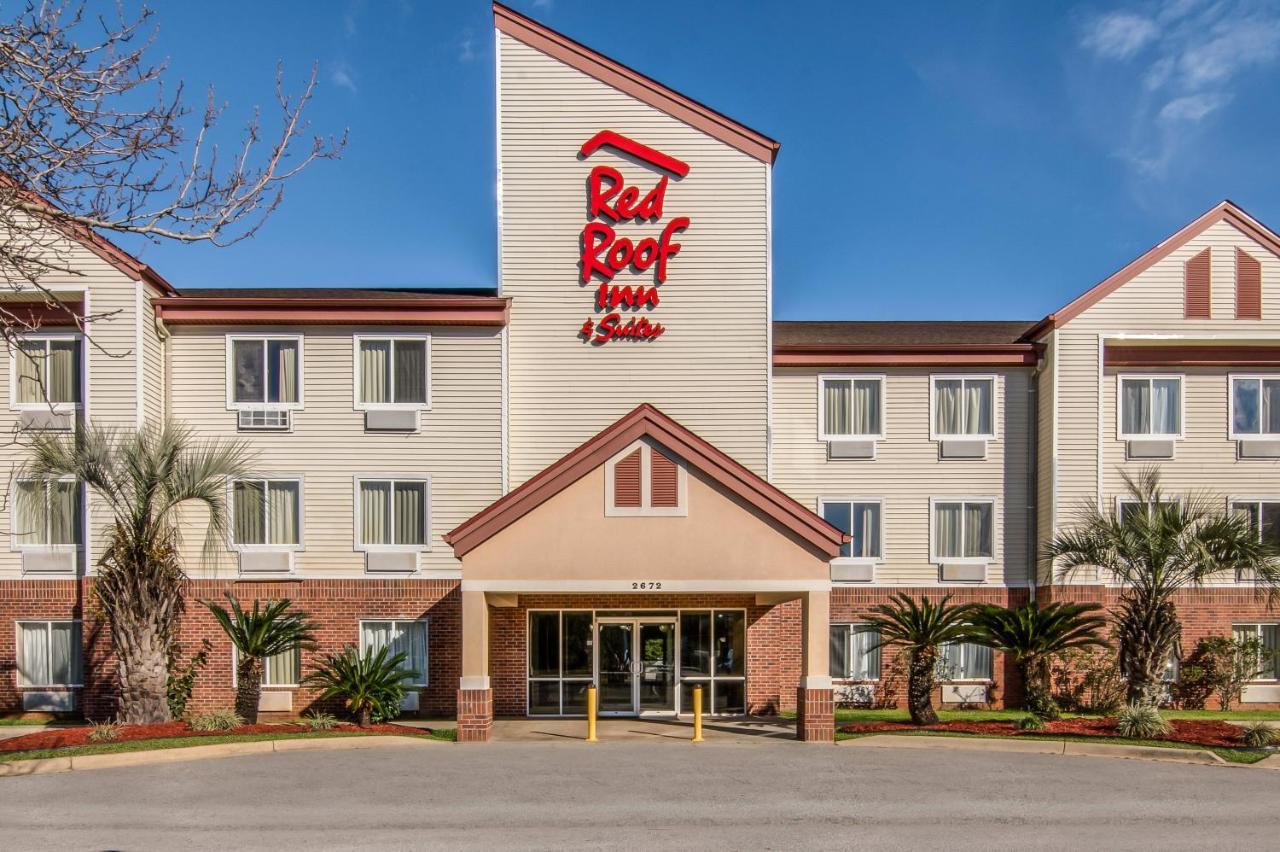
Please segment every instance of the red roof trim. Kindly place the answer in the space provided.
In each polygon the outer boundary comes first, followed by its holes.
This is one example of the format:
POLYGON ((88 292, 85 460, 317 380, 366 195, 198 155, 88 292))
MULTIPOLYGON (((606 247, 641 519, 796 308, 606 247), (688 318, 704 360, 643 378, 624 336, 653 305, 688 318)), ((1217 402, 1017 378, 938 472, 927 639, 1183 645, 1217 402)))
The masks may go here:
POLYGON ((510 299, 499 297, 423 297, 408 299, 317 298, 304 300, 289 298, 228 298, 171 296, 152 299, 157 317, 168 324, 217 325, 258 324, 306 325, 362 324, 387 325, 428 324, 487 326, 505 326, 509 319, 510 299))
POLYGON ((1042 347, 1029 343, 1007 344, 903 344, 899 345, 863 344, 774 346, 773 365, 779 367, 822 367, 911 365, 916 366, 979 365, 1002 366, 1035 366, 1042 347))
POLYGON ((1280 236, 1259 222, 1230 200, 1224 200, 1165 240, 1154 247, 1056 312, 1049 315, 1026 334, 1027 338, 1034 338, 1065 324, 1153 265, 1169 255, 1207 228, 1221 221, 1225 221, 1275 254, 1280 257, 1280 236))
POLYGON ((496 28, 501 32, 645 103, 767 164, 775 162, 780 143, 618 62, 495 1, 493 9, 496 28))
POLYGON ((1194 366, 1217 367, 1274 367, 1280 364, 1280 346, 1216 344, 1180 345, 1119 345, 1108 343, 1104 353, 1104 363, 1106 367, 1176 367, 1194 366))
POLYGON ((832 558, 836 557, 846 536, 819 516, 651 405, 642 404, 617 421, 445 535, 444 540, 453 546, 455 556, 461 558, 467 553, 607 461, 620 450, 641 437, 648 437, 789 531, 810 546, 832 558))

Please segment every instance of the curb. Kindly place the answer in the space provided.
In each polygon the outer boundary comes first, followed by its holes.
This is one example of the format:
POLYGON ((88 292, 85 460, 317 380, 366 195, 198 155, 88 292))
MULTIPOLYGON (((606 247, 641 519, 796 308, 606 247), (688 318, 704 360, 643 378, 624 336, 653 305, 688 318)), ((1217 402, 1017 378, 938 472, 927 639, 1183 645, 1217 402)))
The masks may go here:
MULTIPOLYGON (((924 735, 877 734, 838 742, 853 747, 991 751, 1078 756, 1095 756, 1201 765, 1228 765, 1226 761, 1211 751, 1058 740, 1008 740, 1000 738, 954 737, 939 737, 924 735)), ((1267 768, 1280 769, 1280 754, 1255 764, 1259 766, 1269 760, 1277 761, 1267 768)))
POLYGON ((145 765, 151 765, 230 757, 241 755, 301 751, 327 751, 364 749, 396 746, 448 744, 443 740, 414 736, 380 735, 304 739, 268 740, 136 751, 132 752, 23 760, 0 763, 0 778, 145 765))

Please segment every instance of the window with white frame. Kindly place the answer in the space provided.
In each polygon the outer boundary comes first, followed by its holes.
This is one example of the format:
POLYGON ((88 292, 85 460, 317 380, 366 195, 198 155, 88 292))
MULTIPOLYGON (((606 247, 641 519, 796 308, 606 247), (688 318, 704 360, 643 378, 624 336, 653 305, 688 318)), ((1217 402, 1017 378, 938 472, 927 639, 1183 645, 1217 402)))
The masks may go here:
POLYGON ((1252 529, 1258 534, 1259 540, 1280 550, 1280 501, 1254 500, 1232 500, 1231 509, 1247 518, 1252 529))
POLYGON ((882 555, 881 507, 880 501, 831 498, 821 498, 819 502, 822 517, 833 526, 850 536, 851 540, 841 546, 840 559, 879 559, 882 555))
POLYGON ((428 516, 428 482, 423 480, 380 479, 361 479, 357 481, 358 493, 358 542, 365 549, 424 549, 427 542, 428 516))
POLYGON ((991 680, 993 676, 993 654, 991 648, 976 643, 966 642, 954 642, 941 645, 939 663, 941 679, 951 681, 991 680))
POLYGON ((932 522, 933 562, 976 561, 988 561, 994 558, 994 501, 990 499, 935 500, 932 507, 932 522))
POLYGON ((80 622, 72 620, 17 621, 17 662, 19 687, 79 686, 83 685, 80 622))
POLYGON ((870 624, 833 624, 830 628, 830 677, 838 679, 865 681, 875 681, 880 679, 881 663, 880 632, 870 624))
POLYGON ((883 437, 884 378, 880 376, 820 376, 819 381, 819 439, 828 441, 853 438, 878 439, 883 437))
POLYGON ((1241 438, 1267 436, 1280 436, 1280 376, 1232 376, 1231 381, 1231 438, 1241 438))
POLYGON ((1121 439, 1163 437, 1180 437, 1182 426, 1182 380, 1180 376, 1120 376, 1119 381, 1120 404, 1119 409, 1121 439))
MULTIPOLYGON (((302 678, 301 653, 299 647, 263 658, 262 665, 262 685, 270 687, 299 687, 302 678)), ((233 648, 233 686, 236 685, 239 655, 233 648)))
POLYGON ((1140 512, 1151 513, 1153 509, 1168 510, 1174 510, 1180 507, 1181 503, 1177 500, 1165 500, 1158 503, 1144 502, 1130 498, 1122 497, 1117 499, 1117 516, 1122 523, 1126 523, 1140 512))
POLYGON ((1257 668, 1264 671, 1257 679, 1271 681, 1280 680, 1280 625, 1261 623, 1232 624, 1232 637, 1238 641, 1253 639, 1259 640, 1264 658, 1257 661, 1257 668))
POLYGON ((19 548, 73 548, 81 542, 81 487, 74 480, 59 480, 48 482, 20 480, 16 484, 13 497, 13 542, 19 548))
POLYGON ((356 397, 359 408, 407 407, 418 408, 427 406, 429 395, 429 375, 428 338, 424 336, 410 337, 372 337, 358 336, 356 340, 356 397))
POLYGON ((56 408, 76 407, 81 403, 81 342, 77 335, 32 335, 22 338, 11 350, 11 404, 17 408, 34 408, 52 406, 56 408))
POLYGON ((398 653, 406 654, 401 667, 415 673, 403 681, 408 686, 423 687, 427 686, 428 660, 427 625, 426 620, 365 620, 360 622, 360 646, 362 654, 369 650, 375 652, 389 646, 388 659, 398 653))
POLYGON ((994 438, 995 411, 994 398, 995 378, 988 376, 971 377, 963 376, 934 376, 932 380, 933 434, 934 439, 949 438, 994 438))
POLYGON ((228 336, 228 407, 235 409, 296 409, 302 406, 301 337, 228 336))
POLYGON ((232 535, 234 546, 253 548, 293 548, 301 545, 301 481, 297 479, 242 479, 232 483, 232 535))

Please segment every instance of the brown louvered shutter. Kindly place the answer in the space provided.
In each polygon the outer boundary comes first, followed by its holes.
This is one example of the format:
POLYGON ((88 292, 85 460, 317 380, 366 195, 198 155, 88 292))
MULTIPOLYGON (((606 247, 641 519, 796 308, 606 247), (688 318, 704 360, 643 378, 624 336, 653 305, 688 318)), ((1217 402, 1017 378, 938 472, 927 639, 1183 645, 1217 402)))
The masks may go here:
POLYGON ((1262 319, 1261 262, 1237 247, 1236 252, 1236 319, 1262 319))
POLYGON ((613 479, 613 502, 615 507, 626 508, 641 508, 641 452, 639 447, 614 465, 613 479))
POLYGON ((1186 318, 1208 319, 1211 315, 1210 303, 1211 293, 1211 250, 1207 248, 1184 263, 1184 313, 1186 318))
POLYGON ((650 469, 651 506, 658 508, 678 508, 678 466, 674 461, 654 449, 650 455, 651 460, 650 469))

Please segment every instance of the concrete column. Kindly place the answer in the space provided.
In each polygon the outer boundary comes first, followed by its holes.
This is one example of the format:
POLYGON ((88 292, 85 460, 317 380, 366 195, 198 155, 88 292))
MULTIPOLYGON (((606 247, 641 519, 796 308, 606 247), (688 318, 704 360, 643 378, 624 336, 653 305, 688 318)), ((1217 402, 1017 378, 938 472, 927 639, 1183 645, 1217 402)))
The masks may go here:
POLYGON ((834 742, 834 700, 829 668, 830 590, 807 592, 802 599, 803 627, 802 680, 797 689, 797 739, 809 742, 834 742))
POLYGON ((457 738, 460 743, 490 741, 492 734, 493 712, 492 690, 489 682, 488 650, 488 603, 483 591, 462 591, 462 667, 457 699, 457 738))

